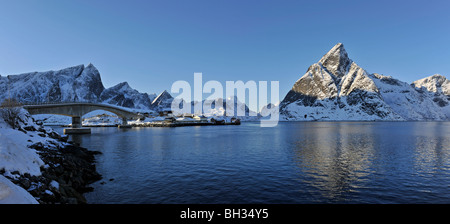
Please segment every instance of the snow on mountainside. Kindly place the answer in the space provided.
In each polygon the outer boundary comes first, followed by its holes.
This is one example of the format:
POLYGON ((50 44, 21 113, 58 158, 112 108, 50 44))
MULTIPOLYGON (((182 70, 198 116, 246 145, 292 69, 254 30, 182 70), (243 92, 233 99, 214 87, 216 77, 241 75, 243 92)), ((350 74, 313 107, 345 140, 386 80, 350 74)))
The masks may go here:
POLYGON ((450 96, 450 81, 446 79, 447 78, 443 76, 438 74, 435 74, 435 75, 415 81, 411 84, 416 88, 424 88, 429 92, 442 94, 448 96, 450 96))
POLYGON ((131 108, 143 110, 151 110, 159 106, 151 103, 156 99, 156 94, 141 93, 136 90, 131 88, 126 81, 110 88, 105 89, 99 72, 91 63, 87 66, 81 65, 67 68, 56 71, 38 72, 27 73, 16 75, 0 76, 0 101, 10 97, 22 102, 38 103, 43 102, 87 102, 104 103, 131 108))
POLYGON ((426 96, 425 91, 421 92, 417 91, 414 87, 407 83, 398 80, 388 76, 384 76, 375 73, 371 75, 378 88, 384 100, 393 110, 396 113, 406 120, 445 120, 449 118, 430 97, 426 96))
MULTIPOLYGON (((342 43, 338 43, 316 63, 310 66, 307 71, 294 85, 280 104, 281 120, 445 120, 449 118, 448 110, 438 107, 439 102, 443 105, 448 102, 445 93, 448 89, 448 81, 441 75, 439 80, 426 82, 431 87, 427 86, 425 91, 420 91, 408 84, 387 76, 368 73, 349 58, 342 43), (434 100, 428 95, 435 86, 443 86, 442 91, 438 91, 440 95, 439 100, 434 100)), ((415 86, 421 85, 422 81, 415 86)))
POLYGON ((166 91, 164 90, 163 92, 153 99, 152 103, 151 104, 153 109, 157 111, 168 110, 170 110, 172 101, 173 101, 173 97, 166 91))
POLYGON ((434 102, 446 116, 448 118, 450 118, 450 81, 443 76, 437 74, 432 76, 422 79, 416 81, 411 84, 418 92, 422 94, 426 97, 434 102))
MULTIPOLYGON (((374 73, 369 73, 350 59, 342 43, 338 43, 316 63, 310 66, 304 75, 297 80, 291 89, 279 105, 281 120, 450 120, 450 81, 441 75, 434 75, 409 84, 390 77, 374 73)), ((14 98, 21 102, 89 102, 104 103, 148 112, 170 110, 173 97, 165 90, 160 95, 141 93, 130 87, 126 81, 106 89, 103 84, 99 72, 91 63, 88 66, 80 65, 55 71, 23 73, 18 75, 0 76, 0 102, 9 97, 14 98)), ((223 116, 228 107, 223 101, 223 108, 218 107, 208 111, 203 111, 204 115, 217 116, 223 116)), ((247 112, 240 118, 257 118, 249 115, 248 106, 235 103, 234 110, 241 110, 247 112)), ((192 102, 193 110, 196 102, 192 102)))
POLYGON ((24 73, 26 74, 4 76, 0 77, 0 99, 4 99, 9 97, 14 98, 23 102, 36 102, 75 101, 97 101, 99 95, 104 89, 99 73, 95 67, 90 63, 87 67, 81 65, 68 68, 57 71, 40 72, 24 73))
MULTIPOLYGON (((237 96, 229 97, 227 99, 219 98, 215 100, 204 100, 201 102, 204 107, 202 107, 202 112, 204 116, 211 117, 234 117, 238 118, 243 121, 254 121, 259 119, 256 112, 250 110, 250 109, 246 104, 239 100, 237 96), (227 105, 227 101, 229 102, 227 105), (229 113, 227 116, 227 112, 229 113)), ((200 102, 193 101, 191 103, 192 113, 199 113, 195 111, 194 112, 196 104, 200 102)))
POLYGON ((106 89, 101 93, 100 98, 101 102, 120 106, 124 107, 140 109, 148 109, 152 107, 152 100, 156 97, 155 93, 150 95, 146 93, 141 93, 136 90, 131 88, 127 82, 123 82, 113 87, 106 89))

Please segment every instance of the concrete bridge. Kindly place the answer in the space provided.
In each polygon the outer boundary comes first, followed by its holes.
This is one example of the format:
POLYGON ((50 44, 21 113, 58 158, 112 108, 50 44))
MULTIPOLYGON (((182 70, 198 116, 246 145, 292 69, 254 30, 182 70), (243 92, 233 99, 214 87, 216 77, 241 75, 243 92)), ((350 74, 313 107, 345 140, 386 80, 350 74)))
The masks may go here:
POLYGON ((127 123, 127 119, 138 119, 143 117, 142 115, 126 110, 122 108, 110 105, 95 103, 79 103, 63 103, 47 104, 25 105, 22 107, 25 109, 32 115, 39 114, 54 114, 68 116, 72 117, 72 129, 65 129, 64 133, 70 134, 83 133, 90 133, 90 129, 86 128, 82 128, 82 124, 81 117, 86 114, 93 111, 98 110, 104 110, 113 113, 122 118, 122 124, 118 127, 131 127, 127 123))

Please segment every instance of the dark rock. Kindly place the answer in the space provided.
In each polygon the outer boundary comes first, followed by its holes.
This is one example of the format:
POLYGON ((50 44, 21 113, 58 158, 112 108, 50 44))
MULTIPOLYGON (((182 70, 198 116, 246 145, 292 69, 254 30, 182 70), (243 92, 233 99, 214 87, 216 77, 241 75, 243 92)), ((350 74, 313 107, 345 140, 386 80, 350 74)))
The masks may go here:
POLYGON ((20 181, 20 186, 24 188, 25 189, 27 189, 31 187, 31 182, 29 180, 25 178, 21 178, 20 181))
POLYGON ((434 100, 433 101, 439 105, 440 107, 444 107, 448 105, 448 102, 447 102, 441 98, 437 97, 436 97, 432 99, 434 100))
POLYGON ((44 148, 43 144, 41 142, 37 142, 37 143, 31 145, 28 147, 36 150, 43 150, 44 148))
POLYGON ((379 80, 385 83, 391 85, 400 86, 402 85, 400 81, 396 79, 389 77, 384 77, 379 80))
POLYGON ((33 126, 26 126, 22 128, 26 129, 24 130, 31 131, 36 131, 36 128, 33 126))
POLYGON ((85 204, 87 202, 83 195, 85 193, 94 190, 89 185, 101 179, 101 175, 96 171, 95 162, 95 157, 99 152, 90 151, 84 148, 73 145, 68 145, 61 149, 48 148, 39 142, 30 146, 30 148, 36 149, 41 158, 48 166, 46 167, 41 167, 42 176, 31 176, 27 174, 22 175, 17 182, 26 189, 42 204, 54 204, 58 203, 67 204, 85 204), (59 182, 59 189, 56 189, 49 184, 53 181, 59 182))
POLYGON ((49 137, 55 139, 60 140, 61 138, 61 136, 57 133, 53 131, 49 133, 47 133, 49 137))
POLYGON ((318 98, 311 96, 305 95, 301 93, 290 90, 283 100, 281 104, 280 105, 280 110, 283 110, 285 106, 293 102, 297 102, 302 105, 307 106, 312 106, 316 100, 318 98))

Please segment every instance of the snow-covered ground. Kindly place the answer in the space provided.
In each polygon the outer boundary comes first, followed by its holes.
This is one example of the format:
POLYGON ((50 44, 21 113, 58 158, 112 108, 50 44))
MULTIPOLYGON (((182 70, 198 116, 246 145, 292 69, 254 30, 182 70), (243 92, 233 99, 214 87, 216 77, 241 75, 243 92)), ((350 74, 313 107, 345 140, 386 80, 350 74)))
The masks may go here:
MULTIPOLYGON (((121 124, 122 120, 118 116, 113 113, 107 111, 102 110, 98 110, 85 114, 82 118, 82 125, 110 125, 121 124)), ((44 125, 49 125, 49 126, 53 125, 58 126, 66 125, 70 125, 72 121, 70 117, 61 115, 45 114, 40 114, 36 115, 32 115, 36 121, 42 121, 44 125)))
MULTIPOLYGON (((56 147, 57 146, 62 146, 67 143, 61 142, 47 136, 44 136, 37 131, 26 131, 26 133, 17 129, 13 129, 2 119, 0 119, 0 170, 4 171, 2 176, 0 174, 0 204, 9 203, 38 203, 27 191, 20 187, 15 185, 4 176, 11 178, 17 178, 20 173, 22 175, 27 173, 33 176, 37 176, 41 175, 40 167, 45 165, 45 164, 34 149, 27 147, 33 144, 41 142, 44 145, 56 147)), ((19 115, 22 122, 20 123, 22 129, 26 127, 37 130, 42 127, 36 125, 26 111, 22 110, 19 115)), ((45 128, 47 133, 51 133, 53 131, 49 128, 45 128)))
POLYGON ((30 194, 24 189, 16 185, 6 178, 4 176, 0 175, 0 204, 38 204, 37 200, 30 194))

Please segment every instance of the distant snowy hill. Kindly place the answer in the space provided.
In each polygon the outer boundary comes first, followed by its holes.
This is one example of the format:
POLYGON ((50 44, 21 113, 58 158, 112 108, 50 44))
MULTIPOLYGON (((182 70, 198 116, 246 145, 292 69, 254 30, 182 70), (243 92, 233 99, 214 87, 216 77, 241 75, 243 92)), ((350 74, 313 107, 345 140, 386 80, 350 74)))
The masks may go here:
POLYGON ((100 95, 100 100, 101 102, 120 106, 124 107, 140 109, 148 109, 152 108, 152 102, 157 96, 154 94, 141 93, 136 90, 131 88, 127 82, 123 82, 117 85, 110 88, 104 90, 100 95))
POLYGON ((370 74, 349 58, 343 44, 338 43, 316 63, 310 66, 307 71, 294 85, 280 104, 280 112, 282 120, 446 120, 450 118, 448 103, 450 97, 449 90, 449 82, 444 76, 436 75, 415 82, 411 85, 388 76, 376 74, 370 74))
MULTIPOLYGON (((37 72, 6 76, 0 76, 0 102, 9 97, 14 98, 21 102, 31 102, 35 103, 46 102, 89 102, 104 103, 131 108, 143 110, 151 110, 160 108, 159 105, 163 102, 153 103, 156 98, 156 94, 141 93, 130 87, 127 82, 120 83, 110 88, 105 89, 101 79, 99 71, 91 63, 88 66, 80 65, 63 69, 57 71, 37 72)), ((171 98, 170 94, 165 91, 165 98, 171 98)))
POLYGON ((411 84, 416 90, 427 98, 432 100, 438 107, 436 110, 441 112, 445 114, 447 118, 450 118, 450 80, 446 79, 447 78, 443 76, 438 74, 422 79, 416 81, 411 84))
MULTIPOLYGON (((215 100, 204 100, 201 102, 203 106, 202 111, 203 114, 208 117, 227 117, 227 112, 234 115, 228 117, 235 117, 240 119, 243 121, 254 121, 259 119, 257 112, 251 111, 247 105, 239 100, 237 96, 229 97, 226 99, 219 98, 215 100), (227 105, 227 101, 232 102, 234 104, 228 103, 227 105)), ((192 113, 199 113, 195 111, 195 106, 200 102, 193 101, 191 103, 192 113)))
POLYGON ((157 111, 170 110, 172 101, 173 101, 173 97, 166 91, 164 89, 164 91, 153 99, 151 103, 153 109, 157 111))

